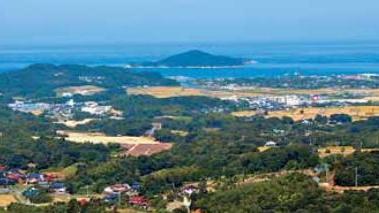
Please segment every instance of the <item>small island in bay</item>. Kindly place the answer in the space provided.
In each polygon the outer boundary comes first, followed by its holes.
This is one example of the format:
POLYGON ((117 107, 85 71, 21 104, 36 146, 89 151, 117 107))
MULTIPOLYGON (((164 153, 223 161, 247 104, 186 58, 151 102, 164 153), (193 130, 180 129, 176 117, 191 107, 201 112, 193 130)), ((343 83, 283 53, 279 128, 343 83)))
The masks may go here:
POLYGON ((186 52, 171 56, 162 60, 157 61, 153 62, 146 62, 138 64, 133 64, 129 66, 136 67, 155 67, 186 68, 211 68, 228 67, 241 66, 255 62, 249 59, 241 58, 235 58, 226 56, 216 55, 211 54, 203 51, 197 50, 191 50, 186 52))

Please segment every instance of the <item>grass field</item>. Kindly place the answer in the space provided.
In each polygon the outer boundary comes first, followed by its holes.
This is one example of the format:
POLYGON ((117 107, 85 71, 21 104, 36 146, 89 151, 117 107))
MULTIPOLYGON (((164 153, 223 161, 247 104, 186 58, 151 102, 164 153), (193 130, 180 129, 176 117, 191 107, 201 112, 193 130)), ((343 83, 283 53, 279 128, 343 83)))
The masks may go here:
POLYGON ((79 143, 83 143, 88 142, 95 143, 110 144, 108 143, 130 144, 158 144, 160 143, 153 138, 149 137, 144 137, 122 136, 108 136, 102 133, 81 132, 67 131, 58 131, 58 134, 65 136, 66 140, 79 143))
POLYGON ((69 87, 59 88, 55 90, 56 94, 58 97, 62 97, 65 93, 75 94, 87 96, 92 95, 105 91, 105 89, 103 88, 91 85, 87 85, 83 86, 73 86, 69 87))
POLYGON ((11 194, 0 194, 0 207, 5 207, 11 204, 12 203, 13 203, 17 202, 16 198, 11 194))
POLYGON ((72 165, 64 168, 55 168, 44 170, 43 173, 47 173, 56 175, 59 179, 65 179, 70 178, 74 176, 75 176, 78 171, 78 166, 75 164, 72 165))
POLYGON ((167 98, 171 97, 190 96, 203 96, 219 98, 226 98, 231 97, 236 95, 233 92, 221 90, 213 90, 197 89, 193 88, 177 87, 145 87, 147 88, 140 87, 137 87, 133 88, 128 88, 127 92, 131 95, 148 95, 153 96, 157 98, 167 98))
POLYGON ((252 89, 247 89, 235 90, 240 93, 252 96, 267 95, 279 96, 282 95, 318 95, 322 94, 329 95, 334 95, 338 93, 344 93, 361 94, 367 97, 379 97, 379 89, 340 89, 332 88, 310 89, 284 89, 274 88, 261 87, 252 89))
MULTIPOLYGON (((350 155, 357 151, 354 147, 350 146, 326 146, 328 147, 319 148, 318 151, 319 157, 323 158, 328 156, 337 154, 345 156, 350 155)), ((362 150, 361 148, 361 152, 368 152, 379 151, 379 149, 375 148, 363 148, 362 150)))
POLYGON ((127 93, 133 95, 150 95, 159 98, 165 98, 181 96, 203 96, 202 91, 197 89, 180 87, 147 87, 145 88, 141 87, 137 87, 135 88, 128 88, 127 93))
MULTIPOLYGON (((379 106, 347 106, 345 107, 324 107, 326 108, 317 107, 301 108, 286 110, 276 111, 272 111, 268 113, 267 117, 278 117, 280 118, 286 116, 290 117, 294 120, 297 121, 305 119, 309 119, 314 118, 318 114, 325 116, 330 116, 333 114, 347 114, 352 116, 353 120, 364 120, 370 117, 375 116, 379 116, 379 106)), ((241 111, 239 112, 233 112, 232 115, 239 117, 247 117, 255 115, 257 111, 241 111)))
POLYGON ((318 95, 322 94, 329 95, 335 95, 340 93, 344 93, 359 94, 365 97, 364 100, 379 101, 379 89, 337 89, 333 88, 311 89, 310 90, 304 89, 283 89, 262 87, 252 88, 246 88, 244 87, 232 89, 224 89, 212 90, 192 88, 176 87, 136 87, 134 88, 130 88, 127 90, 128 94, 135 95, 150 95, 159 98, 165 98, 183 96, 205 96, 219 98, 243 97, 266 96, 272 96, 295 95, 318 95))
POLYGON ((356 150, 351 146, 330 146, 326 147, 320 148, 318 150, 319 157, 323 158, 328 156, 331 155, 337 154, 345 156, 353 154, 356 150))

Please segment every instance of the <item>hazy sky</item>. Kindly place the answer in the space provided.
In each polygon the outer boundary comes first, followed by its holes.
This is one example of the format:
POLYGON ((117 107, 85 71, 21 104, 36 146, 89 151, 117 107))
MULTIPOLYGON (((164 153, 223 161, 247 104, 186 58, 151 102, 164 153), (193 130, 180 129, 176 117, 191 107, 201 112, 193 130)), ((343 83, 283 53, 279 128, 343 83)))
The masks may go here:
POLYGON ((231 41, 235 42, 244 41, 278 41, 293 40, 297 41, 312 40, 370 40, 379 38, 379 0, 0 0, 0 44, 32 44, 55 43, 98 43, 133 42, 208 42, 231 41))

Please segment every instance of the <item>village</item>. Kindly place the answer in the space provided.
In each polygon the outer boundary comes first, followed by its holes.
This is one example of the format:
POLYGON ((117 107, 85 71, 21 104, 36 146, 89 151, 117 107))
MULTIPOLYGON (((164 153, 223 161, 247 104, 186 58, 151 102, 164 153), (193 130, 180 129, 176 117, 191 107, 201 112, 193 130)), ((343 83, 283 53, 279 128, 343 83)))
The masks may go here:
POLYGON ((108 116, 113 119, 122 119, 122 113, 115 110, 111 106, 105 105, 101 105, 95 101, 79 102, 75 102, 72 98, 65 103, 47 103, 39 102, 35 103, 30 101, 23 101, 17 100, 13 103, 7 104, 12 110, 26 113, 30 113, 38 116, 44 114, 48 117, 60 121, 66 121, 71 119, 74 117, 74 113, 77 112, 87 113, 93 116, 108 116))
MULTIPOLYGON (((86 191, 81 194, 71 194, 70 185, 66 182, 66 178, 61 172, 35 172, 29 173, 24 170, 13 168, 9 168, 0 164, 0 199, 1 197, 0 207, 5 207, 12 203, 17 202, 26 205, 31 205, 40 206, 55 202, 67 202, 73 199, 78 201, 79 205, 86 205, 92 199, 97 199, 109 206, 113 206, 122 204, 128 208, 133 208, 137 210, 149 210, 151 204, 149 199, 145 196, 141 194, 141 184, 135 181, 130 183, 118 183, 106 186, 100 194, 92 192, 86 191)), ((175 199, 168 204, 168 209, 184 206, 189 209, 191 199, 191 195, 198 193, 202 190, 207 190, 199 187, 198 183, 185 185, 176 191, 175 199)), ((167 197, 164 199, 173 199, 167 197)))

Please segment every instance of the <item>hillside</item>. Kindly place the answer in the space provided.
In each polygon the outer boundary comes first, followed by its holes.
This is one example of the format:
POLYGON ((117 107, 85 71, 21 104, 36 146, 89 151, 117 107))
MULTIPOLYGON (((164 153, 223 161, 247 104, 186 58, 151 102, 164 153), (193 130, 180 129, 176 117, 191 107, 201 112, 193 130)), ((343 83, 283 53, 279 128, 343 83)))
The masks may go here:
POLYGON ((151 62, 143 63, 142 66, 155 66, 178 67, 220 67, 237 66, 241 66, 249 62, 249 60, 241 58, 235 58, 226 56, 222 56, 210 54, 202 51, 196 50, 192 50, 186 52, 171 56, 167 58, 155 62, 151 62))
POLYGON ((59 66, 48 64, 35 64, 20 70, 3 73, 0 74, 0 92, 6 96, 20 96, 29 97, 54 96, 54 90, 62 87, 73 86, 80 86, 91 85, 109 89, 113 89, 120 88, 124 86, 138 86, 149 85, 153 86, 166 85, 177 85, 176 81, 163 78, 160 74, 151 72, 135 72, 119 67, 108 67, 104 66, 96 67, 91 67, 79 65, 65 65, 59 66))

